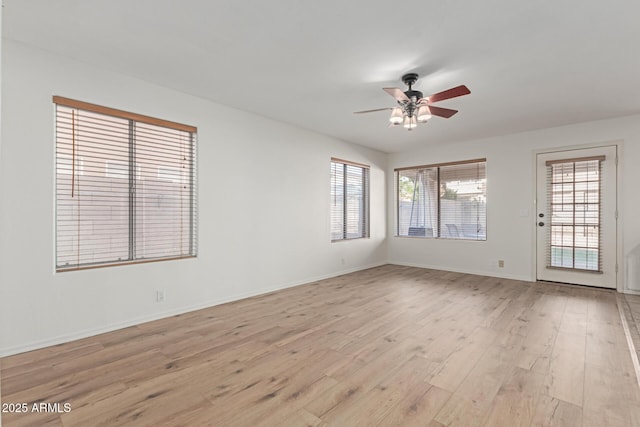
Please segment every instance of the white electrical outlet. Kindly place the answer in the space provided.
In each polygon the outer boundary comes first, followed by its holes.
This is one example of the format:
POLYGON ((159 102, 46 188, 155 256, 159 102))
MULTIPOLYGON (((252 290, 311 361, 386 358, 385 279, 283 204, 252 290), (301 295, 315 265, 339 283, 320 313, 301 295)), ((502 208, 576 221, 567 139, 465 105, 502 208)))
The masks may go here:
POLYGON ((164 302, 165 300, 165 294, 164 290, 156 290, 156 302, 164 302))
POLYGON ((498 267, 500 268, 504 268, 504 260, 498 260, 498 267))

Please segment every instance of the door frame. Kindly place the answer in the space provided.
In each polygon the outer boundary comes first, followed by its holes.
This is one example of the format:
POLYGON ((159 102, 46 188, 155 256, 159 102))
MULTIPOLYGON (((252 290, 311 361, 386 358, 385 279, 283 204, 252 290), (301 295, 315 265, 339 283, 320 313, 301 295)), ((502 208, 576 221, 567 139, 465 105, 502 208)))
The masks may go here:
POLYGON ((537 204, 537 185, 538 175, 537 160, 538 154, 555 153, 559 153, 567 151, 612 146, 616 147, 618 160, 616 170, 616 210, 618 214, 615 233, 616 239, 616 259, 618 268, 615 273, 616 281, 615 291, 620 292, 626 292, 626 285, 625 278, 626 265, 623 255, 623 237, 622 233, 623 227, 623 217, 621 207, 620 196, 623 183, 621 179, 622 176, 623 140, 611 140, 593 143, 574 145, 551 146, 544 148, 534 149, 532 153, 532 204, 530 219, 530 227, 531 238, 533 242, 531 252, 531 277, 533 282, 537 281, 537 213, 538 209, 537 204))

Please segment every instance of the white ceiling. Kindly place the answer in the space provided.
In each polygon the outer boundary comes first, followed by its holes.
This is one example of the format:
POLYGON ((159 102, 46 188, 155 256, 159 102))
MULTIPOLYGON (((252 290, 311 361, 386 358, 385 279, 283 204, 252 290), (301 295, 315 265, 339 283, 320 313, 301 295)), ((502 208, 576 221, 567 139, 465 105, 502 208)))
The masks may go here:
POLYGON ((373 0, 329 0, 310 2, 297 0, 245 1, 169 0, 4 0, 3 33, 4 37, 244 110, 387 152, 402 151, 422 145, 467 140, 591 120, 640 113, 640 2, 636 0, 563 0, 544 1, 493 0, 477 1, 449 0, 406 0, 398 2, 373 0), (418 72, 421 77, 414 89, 422 90, 425 96, 464 83, 471 89, 471 95, 444 101, 437 105, 461 110, 451 119, 437 118, 411 132, 401 128, 387 128, 388 112, 354 115, 353 111, 391 106, 396 102, 380 89, 389 86, 404 87, 399 78, 406 72, 418 72))

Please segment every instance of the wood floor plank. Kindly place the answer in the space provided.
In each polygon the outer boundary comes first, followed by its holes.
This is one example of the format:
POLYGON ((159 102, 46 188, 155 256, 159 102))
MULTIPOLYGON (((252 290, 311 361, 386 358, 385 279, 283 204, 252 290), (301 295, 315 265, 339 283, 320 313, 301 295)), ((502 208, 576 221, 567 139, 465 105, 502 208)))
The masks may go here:
POLYGON ((401 266, 387 265, 138 325, 118 331, 0 359, 0 389, 4 403, 70 402, 72 410, 67 413, 2 413, 2 425, 13 426, 261 426, 494 426, 591 426, 640 425, 640 391, 618 312, 618 299, 612 291, 545 283, 534 283, 401 266))
POLYGON ((433 420, 445 426, 452 427, 470 427, 481 426, 484 419, 490 408, 490 403, 476 401, 454 394, 442 407, 433 420))
POLYGON ((580 407, 546 395, 542 395, 538 402, 531 425, 531 427, 550 427, 554 426, 571 427, 582 427, 582 408, 580 407))
POLYGON ((330 425, 345 426, 357 425, 365 418, 372 426, 380 423, 399 403, 405 396, 410 395, 417 390, 419 394, 423 389, 425 393, 429 385, 422 380, 420 373, 420 359, 413 357, 393 371, 387 371, 385 376, 373 387, 366 389, 349 405, 339 404, 319 417, 330 425))
POLYGON ((586 342, 586 359, 587 363, 601 366, 614 370, 618 369, 622 363, 622 359, 624 355, 620 354, 618 346, 624 340, 616 334, 619 326, 597 321, 590 321, 587 327, 586 342))
POLYGON ((487 417, 484 423, 485 426, 495 426, 508 425, 514 427, 525 426, 529 426, 533 418, 535 409, 544 380, 544 376, 533 371, 529 371, 518 367, 513 367, 507 379, 503 384, 498 392, 487 417))
POLYGON ((481 402, 487 404, 491 403, 495 397, 510 371, 507 367, 513 366, 513 362, 517 353, 517 348, 508 348, 493 344, 487 350, 455 391, 456 395, 460 396, 475 402, 481 402))
POLYGON ((65 426, 125 426, 137 423, 147 425, 162 423, 167 417, 168 413, 172 415, 195 410, 209 404, 201 395, 168 382, 162 376, 141 383, 137 385, 96 403, 87 405, 77 409, 72 409, 69 413, 63 414, 61 418, 65 426), (169 412, 166 408, 171 408, 169 412))
POLYGON ((401 426, 405 427, 418 426, 423 426, 433 419, 450 397, 451 393, 425 382, 421 382, 415 384, 393 408, 379 421, 378 426, 401 426))
POLYGON ((441 370, 434 375, 429 381, 431 384, 452 392, 455 391, 496 338, 497 332, 487 328, 479 327, 466 339, 459 340, 457 348, 447 358, 443 364, 441 370))
POLYGON ((290 416, 286 418, 279 424, 266 424, 261 422, 256 426, 267 425, 297 426, 300 427, 317 427, 322 425, 322 420, 303 409, 299 409, 290 416))
POLYGON ((615 370, 602 366, 587 363, 585 369, 585 379, 583 423, 588 426, 601 425, 614 426, 631 425, 632 414, 629 407, 637 406, 637 384, 631 384, 632 379, 615 370))
POLYGON ((534 318, 534 320, 527 321, 524 331, 525 337, 522 342, 521 349, 516 359, 515 365, 528 370, 535 370, 539 372, 545 372, 548 368, 554 344, 558 333, 559 325, 545 319, 534 318))
POLYGON ((585 364, 585 335, 573 334, 560 332, 557 336, 550 363, 550 367, 545 380, 545 394, 581 407, 583 403, 585 364))

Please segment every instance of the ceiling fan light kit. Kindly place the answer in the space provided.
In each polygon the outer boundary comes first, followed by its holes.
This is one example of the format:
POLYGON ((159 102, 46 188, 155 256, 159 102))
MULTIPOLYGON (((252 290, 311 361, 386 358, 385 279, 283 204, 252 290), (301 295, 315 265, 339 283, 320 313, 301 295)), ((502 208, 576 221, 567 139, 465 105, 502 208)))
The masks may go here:
POLYGON ((392 125, 397 125, 402 123, 404 118, 403 112, 401 108, 395 107, 397 108, 393 108, 389 120, 392 125))
POLYGON ((417 121, 415 116, 409 116, 405 115, 404 120, 403 126, 409 130, 410 130, 414 129, 417 125, 417 121))
POLYGON ((380 111, 392 110, 389 119, 390 127, 402 124, 407 129, 411 131, 416 127, 418 123, 426 123, 433 115, 445 118, 450 118, 459 111, 455 110, 433 106, 430 104, 437 102, 465 95, 470 94, 470 90, 465 85, 461 85, 432 95, 428 97, 423 97, 423 93, 413 89, 413 85, 418 81, 418 74, 414 73, 408 73, 403 76, 402 80, 409 88, 406 92, 398 88, 383 88, 383 90, 393 97, 397 101, 398 107, 382 108, 355 112, 359 114, 380 111))
POLYGON ((428 120, 432 118, 432 114, 431 114, 428 106, 424 105, 423 105, 418 108, 417 119, 418 122, 423 123, 427 122, 428 120))

